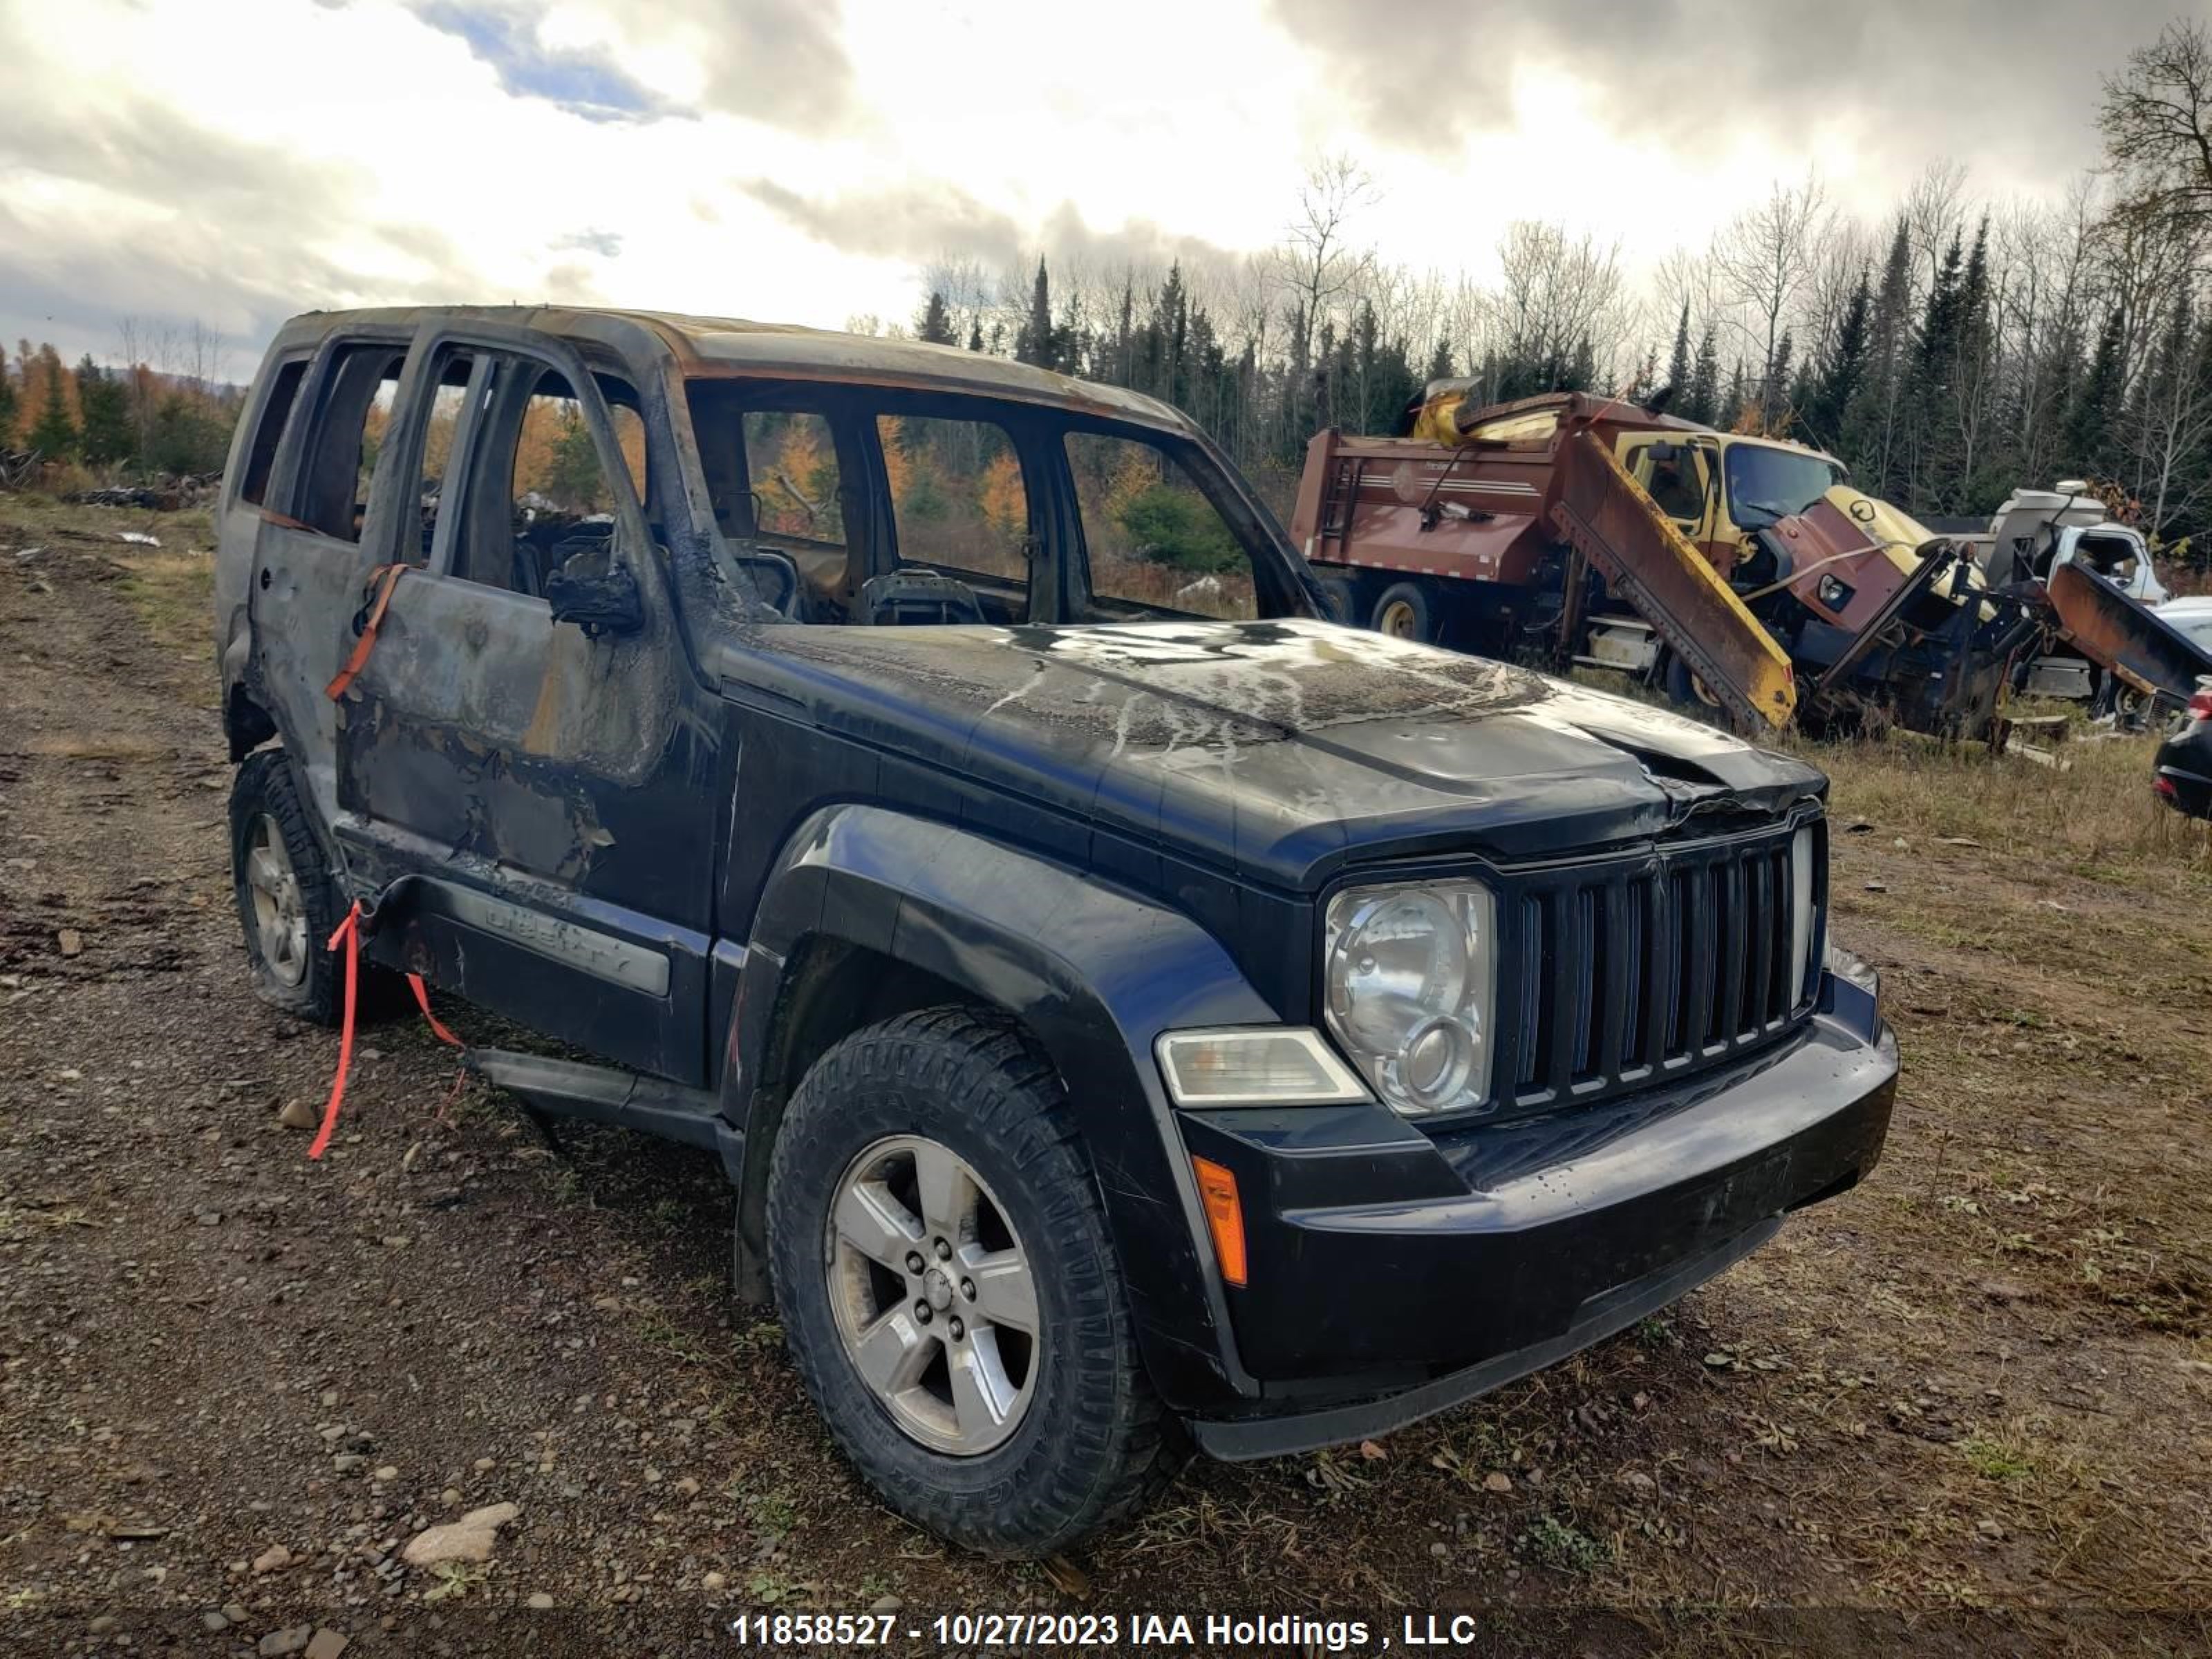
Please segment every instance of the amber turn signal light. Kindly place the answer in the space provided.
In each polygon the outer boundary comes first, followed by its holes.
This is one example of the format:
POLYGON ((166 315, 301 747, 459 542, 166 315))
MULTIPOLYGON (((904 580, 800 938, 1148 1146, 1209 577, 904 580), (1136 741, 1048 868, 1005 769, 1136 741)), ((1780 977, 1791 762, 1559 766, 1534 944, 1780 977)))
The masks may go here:
POLYGON ((1247 1283, 1246 1244, 1240 1197, 1235 1176, 1230 1170, 1207 1158, 1193 1156, 1192 1164, 1222 1276, 1226 1284, 1242 1287, 1247 1283))

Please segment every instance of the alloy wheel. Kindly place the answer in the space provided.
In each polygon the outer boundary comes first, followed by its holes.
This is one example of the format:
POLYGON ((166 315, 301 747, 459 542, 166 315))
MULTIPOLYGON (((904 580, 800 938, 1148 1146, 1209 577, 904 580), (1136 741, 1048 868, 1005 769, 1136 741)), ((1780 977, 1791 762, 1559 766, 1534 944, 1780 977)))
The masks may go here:
POLYGON ((254 820, 246 854, 245 872, 256 928, 256 940, 261 956, 273 978, 287 988, 300 985, 308 968, 308 924, 303 896, 280 827, 273 817, 264 812, 254 820))
POLYGON ((1015 1432, 1029 1407, 1042 1358, 1041 1324, 1030 1260, 1001 1204, 971 1165, 949 1148, 924 1136, 902 1135, 876 1141, 849 1164, 835 1190, 824 1243, 830 1297, 846 1357, 878 1403, 908 1437, 934 1450, 963 1457, 988 1452, 1015 1432))

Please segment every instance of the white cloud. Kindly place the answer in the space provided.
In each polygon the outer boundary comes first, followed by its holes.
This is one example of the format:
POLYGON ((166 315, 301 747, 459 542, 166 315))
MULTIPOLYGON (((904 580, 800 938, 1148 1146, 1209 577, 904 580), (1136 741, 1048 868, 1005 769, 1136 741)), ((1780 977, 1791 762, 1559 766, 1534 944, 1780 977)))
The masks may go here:
MULTIPOLYGON (((1249 1, 1134 0, 1109 10, 858 0, 838 10, 808 0, 677 0, 653 9, 609 0, 264 0, 213 16, 188 0, 82 0, 0 13, 0 337, 52 337, 66 350, 112 350, 120 315, 193 315, 239 340, 237 374, 280 317, 307 307, 429 300, 595 300, 836 325, 859 312, 902 319, 915 310, 914 273, 934 234, 999 255, 1043 238, 1097 250, 1263 247, 1279 235, 1306 156, 1341 148, 1363 156, 1385 191, 1365 227, 1393 261, 1486 277, 1501 229, 1514 217, 1556 218, 1622 240, 1632 258, 1696 243, 1771 179, 1819 166, 1847 204, 1877 212, 1941 137, 1970 137, 1983 188, 2048 187, 2090 149, 2099 56, 2075 38, 2054 68, 2063 21, 1990 37, 1984 62, 1954 70, 1957 108, 1933 108, 1926 66, 1891 74, 1907 10, 1860 25, 1820 63, 1784 86, 1685 79, 1697 41, 1635 40, 1602 23, 1464 28, 1465 0, 1443 0, 1431 39, 1419 15, 1249 1), (1999 97, 2004 54, 2034 62, 2040 108, 1999 97), (2036 127, 2008 164, 2004 134, 2036 127)), ((1761 37, 1717 58, 1736 72, 1789 63, 1785 46, 1761 37)), ((1680 35, 1714 26, 1695 9, 1659 8, 1680 35)))

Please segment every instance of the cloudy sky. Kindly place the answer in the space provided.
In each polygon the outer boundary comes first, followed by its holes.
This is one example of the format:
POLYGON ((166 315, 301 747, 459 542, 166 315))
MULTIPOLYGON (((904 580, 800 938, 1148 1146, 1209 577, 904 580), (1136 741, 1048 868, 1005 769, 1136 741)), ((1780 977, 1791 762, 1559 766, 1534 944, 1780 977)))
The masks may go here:
POLYGON ((1011 264, 1044 248, 1103 258, 1265 246, 1279 238, 1306 161, 1333 151, 1358 156, 1382 191, 1363 231, 1395 263, 1487 277, 1499 228, 1515 217, 1559 218, 1620 240, 1632 261, 1694 245, 1774 179, 1818 169, 1841 205, 1875 217, 1931 157, 1963 161, 1978 195, 2053 194, 2094 157, 2098 82, 2174 14, 2172 0, 1794 0, 1496 7, 1468 0, 1118 0, 1101 6, 808 0, 0 0, 0 339, 52 339, 68 354, 116 352, 121 318, 204 324, 227 340, 226 372, 242 378, 277 320, 308 307, 434 300, 607 301, 842 326, 853 315, 910 316, 918 266, 947 253, 1011 264))

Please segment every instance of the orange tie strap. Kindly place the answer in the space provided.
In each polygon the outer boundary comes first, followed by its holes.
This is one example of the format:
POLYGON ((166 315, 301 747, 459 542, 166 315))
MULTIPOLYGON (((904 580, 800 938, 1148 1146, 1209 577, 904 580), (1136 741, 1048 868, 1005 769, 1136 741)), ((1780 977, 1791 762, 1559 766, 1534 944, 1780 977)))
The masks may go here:
MULTIPOLYGON (((326 950, 335 951, 343 939, 346 954, 340 1048, 337 1071, 318 1133, 307 1153, 312 1160, 320 1160, 332 1139, 347 1086, 352 1057, 356 1012, 360 941, 364 915, 371 915, 370 928, 374 932, 375 911, 365 912, 362 902, 356 898, 327 943, 326 950)), ((410 972, 404 975, 427 1024, 440 1042, 465 1052, 466 1045, 435 1016, 430 1007, 426 985, 421 975, 410 972)), ((441 1123, 465 1083, 467 1071, 461 1071, 438 1115, 441 1123)))
POLYGON ((405 976, 422 1015, 434 1034, 447 1045, 463 1049, 467 1046, 438 1019, 431 1010, 424 981, 421 975, 410 972, 405 976))
POLYGON ((368 661, 376 642, 378 632, 398 580, 412 567, 402 562, 379 567, 372 574, 368 599, 356 617, 359 639, 346 664, 326 687, 326 695, 332 702, 340 698, 368 661))
POLYGON ((356 1018, 361 902, 356 899, 326 944, 326 950, 335 951, 342 939, 347 949, 339 1060, 337 1072, 319 1131, 307 1154, 311 1160, 319 1160, 326 1151, 337 1121, 348 1080, 352 1054, 356 1018))

